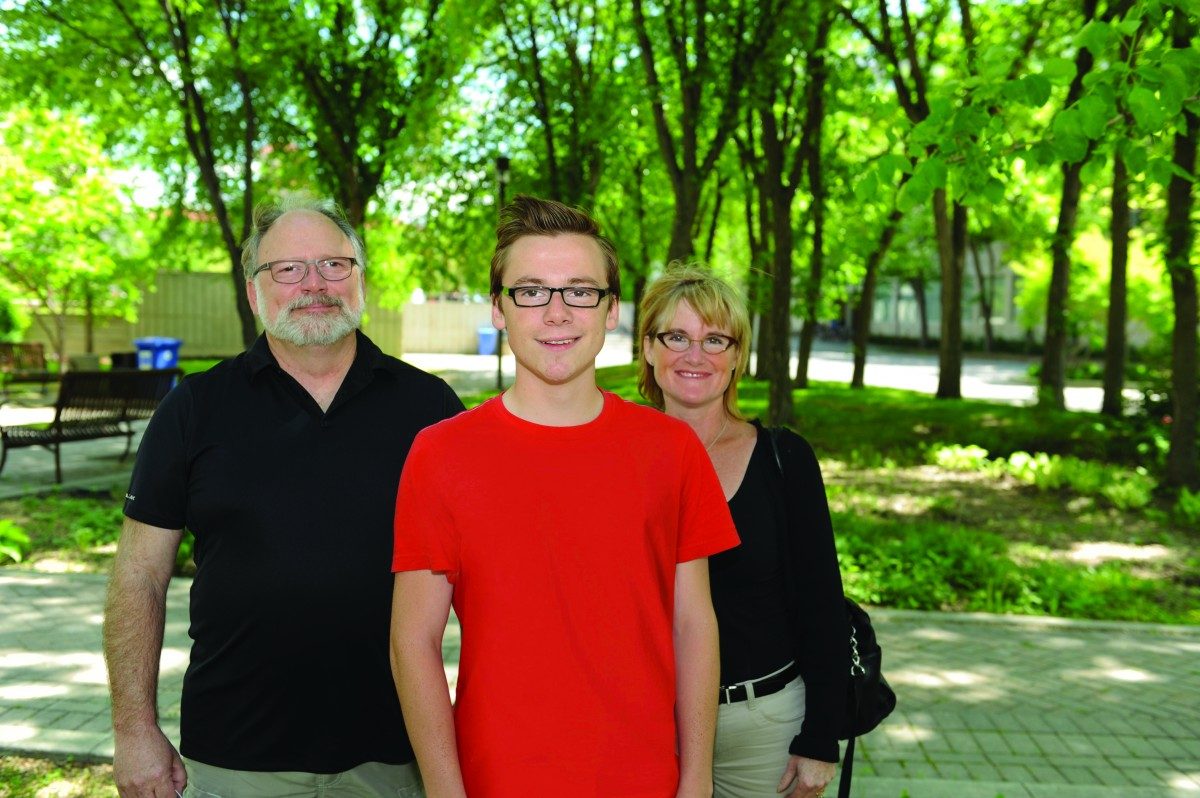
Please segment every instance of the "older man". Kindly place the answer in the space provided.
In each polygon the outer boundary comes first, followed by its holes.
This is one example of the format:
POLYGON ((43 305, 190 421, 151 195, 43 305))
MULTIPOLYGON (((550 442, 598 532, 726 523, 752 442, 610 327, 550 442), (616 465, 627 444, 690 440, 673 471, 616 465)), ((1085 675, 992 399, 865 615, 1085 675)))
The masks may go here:
POLYGON ((423 795, 389 671, 387 641, 392 580, 389 569, 394 501, 400 471, 414 437, 422 428, 459 412, 463 406, 445 382, 384 354, 357 328, 364 309, 363 241, 332 203, 301 202, 260 209, 242 254, 248 297, 266 331, 248 351, 184 382, 165 399, 145 433, 126 498, 124 526, 109 590, 104 635, 112 696, 115 741, 114 774, 122 796, 383 796, 423 795), (155 696, 167 588, 184 528, 194 533, 197 571, 191 594, 191 659, 184 681, 179 754, 158 727, 155 696))

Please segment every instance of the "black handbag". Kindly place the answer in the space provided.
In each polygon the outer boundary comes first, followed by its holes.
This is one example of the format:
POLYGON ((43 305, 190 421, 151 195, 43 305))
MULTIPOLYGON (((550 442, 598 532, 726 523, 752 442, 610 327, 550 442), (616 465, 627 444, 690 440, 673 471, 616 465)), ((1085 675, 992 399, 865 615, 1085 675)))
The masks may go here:
MULTIPOLYGON (((850 669, 845 714, 840 726, 839 739, 848 741, 843 761, 839 783, 838 798, 849 798, 852 779, 855 739, 874 730, 896 707, 896 695, 881 673, 882 653, 868 614, 853 600, 844 598, 850 633, 848 643, 850 669)), ((783 429, 773 426, 768 430, 776 463, 781 475, 786 476, 778 440, 783 429)))
POLYGON ((882 651, 877 641, 868 613, 848 597, 845 601, 850 631, 850 679, 847 696, 846 712, 838 739, 852 740, 873 730, 896 708, 896 695, 881 673, 882 651))
POLYGON ((839 782, 838 798, 849 798, 851 785, 856 738, 873 730, 896 708, 896 695, 881 673, 882 651, 878 643, 868 613, 847 597, 845 601, 850 631, 850 678, 847 690, 846 712, 838 739, 848 740, 839 782))

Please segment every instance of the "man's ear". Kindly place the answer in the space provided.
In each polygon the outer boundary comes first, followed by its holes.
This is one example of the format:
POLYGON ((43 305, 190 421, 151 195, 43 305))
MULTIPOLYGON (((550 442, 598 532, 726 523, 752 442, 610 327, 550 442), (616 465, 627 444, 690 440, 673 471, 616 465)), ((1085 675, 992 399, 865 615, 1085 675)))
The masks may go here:
POLYGON ((253 279, 246 280, 246 292, 249 305, 252 312, 256 315, 260 315, 258 307, 257 290, 253 279))
POLYGON ((614 298, 610 298, 610 306, 606 315, 605 327, 607 331, 612 331, 617 328, 619 320, 619 302, 614 298))
POLYGON ((504 330, 506 327, 506 320, 500 306, 501 299, 497 296, 492 298, 492 304, 491 313, 493 326, 498 330, 504 330))

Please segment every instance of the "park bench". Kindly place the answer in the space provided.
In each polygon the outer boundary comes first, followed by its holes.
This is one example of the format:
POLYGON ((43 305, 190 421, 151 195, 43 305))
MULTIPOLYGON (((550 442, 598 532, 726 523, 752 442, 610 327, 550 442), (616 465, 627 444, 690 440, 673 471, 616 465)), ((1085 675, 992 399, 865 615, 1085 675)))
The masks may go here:
POLYGON ((51 383, 57 381, 58 375, 47 368, 43 343, 38 342, 22 343, 10 343, 0 342, 0 403, 7 401, 14 385, 23 384, 37 384, 41 393, 46 394, 51 383))
POLYGON ((0 428, 0 471, 2 471, 10 449, 42 445, 55 453, 55 483, 62 483, 60 448, 65 443, 123 436, 127 439, 122 461, 129 455, 134 433, 131 422, 150 418, 160 401, 175 383, 182 372, 178 369, 155 370, 71 371, 63 374, 55 409, 54 420, 48 424, 24 425, 0 428))

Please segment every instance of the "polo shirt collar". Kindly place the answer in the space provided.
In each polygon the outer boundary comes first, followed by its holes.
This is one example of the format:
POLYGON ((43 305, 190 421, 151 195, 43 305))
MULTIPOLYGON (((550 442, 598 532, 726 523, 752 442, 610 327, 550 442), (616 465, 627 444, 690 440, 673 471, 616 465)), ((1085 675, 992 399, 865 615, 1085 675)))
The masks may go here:
MULTIPOLYGON (((398 362, 384 356, 383 352, 360 330, 356 330, 356 355, 347 375, 348 380, 360 376, 369 378, 369 374, 374 371, 381 371, 396 373, 399 369, 398 362)), ((256 377, 266 369, 273 366, 278 368, 278 362, 269 347, 265 334, 260 333, 245 355, 244 363, 252 378, 256 377)))

